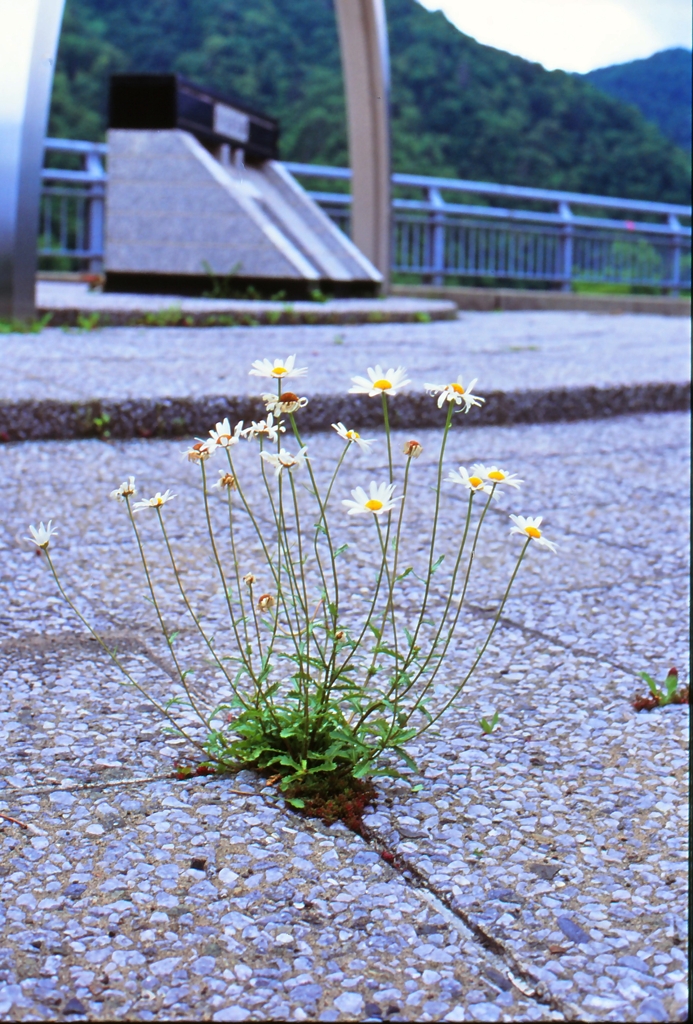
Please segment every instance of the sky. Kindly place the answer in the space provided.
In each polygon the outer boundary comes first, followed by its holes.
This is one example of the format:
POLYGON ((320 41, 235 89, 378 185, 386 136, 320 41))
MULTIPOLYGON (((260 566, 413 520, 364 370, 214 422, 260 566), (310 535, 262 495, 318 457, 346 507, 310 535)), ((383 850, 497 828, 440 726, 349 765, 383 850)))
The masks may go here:
POLYGON ((420 0, 428 10, 442 10, 454 25, 480 42, 540 63, 547 69, 584 73, 595 68, 634 60, 674 46, 691 47, 692 11, 690 0, 420 0))

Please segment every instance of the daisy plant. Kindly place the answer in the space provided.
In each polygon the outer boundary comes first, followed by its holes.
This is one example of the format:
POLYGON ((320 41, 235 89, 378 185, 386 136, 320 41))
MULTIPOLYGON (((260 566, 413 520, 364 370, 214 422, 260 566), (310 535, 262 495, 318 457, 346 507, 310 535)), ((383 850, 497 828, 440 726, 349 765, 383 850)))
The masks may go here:
MULTIPOLYGON (((354 379, 350 392, 381 400, 384 431, 366 441, 352 425, 331 424, 343 444, 328 471, 315 464, 298 425, 308 399, 286 389, 286 379, 305 375, 293 357, 255 360, 249 373, 275 382, 277 390, 263 394, 267 418, 247 426, 221 421, 183 453, 199 472, 204 527, 221 603, 203 615, 191 594, 169 524, 176 508, 170 489, 138 500, 133 476, 111 493, 126 508, 149 599, 172 660, 173 692, 167 701, 152 701, 175 729, 202 750, 207 761, 225 769, 247 766, 276 775, 288 799, 300 807, 307 795, 348 787, 366 776, 392 774, 417 768, 406 747, 456 705, 489 645, 522 562, 531 546, 556 550, 541 528, 542 518, 511 514, 510 533, 522 539, 504 592, 482 642, 465 659, 462 616, 482 527, 499 493, 516 494, 522 483, 517 474, 495 465, 456 466, 446 457, 453 417, 482 406, 484 400, 459 378, 451 384, 425 385, 441 416, 442 437, 435 458, 435 481, 426 531, 419 524, 432 490, 417 462, 424 449, 414 438, 395 451, 387 407, 410 382, 403 367, 373 367, 354 379), (143 523, 146 517, 157 527, 176 589, 173 595, 157 581, 143 523), (382 469, 350 489, 343 477, 355 451, 372 465, 380 447, 382 469), (456 517, 449 557, 440 554, 444 502, 456 517), (190 626, 172 631, 166 605, 174 597, 190 626), (205 656, 195 669, 186 664, 197 640, 205 656), (207 464, 211 457, 218 463, 211 484, 207 464), (454 673, 441 673, 447 659, 456 666, 454 673)), ((52 523, 38 525, 29 539, 44 553, 62 595, 129 680, 143 694, 147 689, 99 636, 66 593, 51 556, 52 523)), ((196 566, 194 585, 199 592, 201 565, 196 566)), ((498 714, 481 728, 493 731, 498 714)))

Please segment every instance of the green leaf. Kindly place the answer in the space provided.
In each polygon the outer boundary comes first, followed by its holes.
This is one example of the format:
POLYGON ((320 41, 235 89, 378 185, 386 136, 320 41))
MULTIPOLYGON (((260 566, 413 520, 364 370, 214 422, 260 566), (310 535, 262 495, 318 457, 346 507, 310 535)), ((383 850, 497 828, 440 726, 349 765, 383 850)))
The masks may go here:
POLYGON ((303 799, 296 797, 287 797, 286 799, 289 804, 297 808, 301 808, 305 807, 305 802, 303 799))
POLYGON ((485 718, 480 718, 479 724, 484 732, 484 733, 489 734, 493 732, 499 720, 499 715, 498 711, 495 711, 490 722, 485 718))
POLYGON ((445 554, 439 556, 433 564, 430 571, 432 576, 440 566, 445 558, 445 554))
POLYGON ((400 575, 396 576, 395 581, 398 582, 404 579, 413 572, 413 567, 409 565, 400 575))
POLYGON ((678 685, 678 675, 668 675, 665 681, 666 691, 666 703, 671 703, 671 701, 676 692, 678 685))
POLYGON ((393 746, 393 750, 403 759, 407 766, 414 771, 418 771, 418 766, 411 756, 406 753, 401 747, 397 746, 393 746))
POLYGON ((655 697, 659 697, 660 693, 659 688, 655 680, 647 673, 641 671, 640 675, 642 679, 646 682, 650 690, 655 697))

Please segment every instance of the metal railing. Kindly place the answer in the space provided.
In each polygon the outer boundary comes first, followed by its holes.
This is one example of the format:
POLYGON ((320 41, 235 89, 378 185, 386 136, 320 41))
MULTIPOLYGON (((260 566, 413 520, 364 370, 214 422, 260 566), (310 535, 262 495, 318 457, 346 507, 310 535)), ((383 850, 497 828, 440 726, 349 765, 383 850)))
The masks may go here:
POLYGON ((38 255, 46 257, 61 257, 78 261, 87 266, 90 272, 99 273, 103 268, 105 190, 107 179, 104 161, 109 149, 106 144, 49 138, 45 142, 45 153, 68 154, 82 165, 79 169, 44 168, 42 172, 43 181, 40 214, 38 255))
MULTIPOLYGON (((692 217, 689 206, 498 184, 395 173, 393 177, 393 272, 415 275, 438 286, 452 280, 486 283, 507 280, 556 284, 569 291, 576 283, 607 283, 661 288, 675 294, 691 285, 691 229, 679 219, 692 217)), ((100 271, 103 259, 103 210, 107 176, 102 159, 107 155, 107 145, 47 138, 45 151, 75 154, 83 162, 80 170, 45 169, 39 255, 69 257, 87 264, 91 271, 100 271)), ((345 232, 349 231, 351 197, 348 192, 312 191, 308 192, 345 232)), ((297 177, 349 182, 350 169, 288 162, 284 166, 297 177)))

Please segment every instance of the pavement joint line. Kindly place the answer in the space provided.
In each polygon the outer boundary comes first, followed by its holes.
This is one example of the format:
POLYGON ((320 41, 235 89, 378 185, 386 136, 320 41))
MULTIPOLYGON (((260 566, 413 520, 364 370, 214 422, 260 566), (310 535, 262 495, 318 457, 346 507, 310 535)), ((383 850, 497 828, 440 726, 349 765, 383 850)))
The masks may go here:
POLYGON ((435 900, 438 910, 442 910, 461 935, 463 925, 469 936, 481 945, 487 955, 495 956, 499 965, 504 969, 514 987, 526 997, 531 998, 560 1014, 564 1020, 577 1021, 590 1021, 594 1019, 572 1003, 561 1001, 550 993, 543 982, 534 978, 530 968, 526 965, 498 939, 492 935, 481 925, 471 920, 464 910, 455 906, 452 897, 433 883, 404 855, 391 853, 383 836, 375 828, 363 826, 362 837, 371 845, 381 847, 380 854, 392 869, 397 871, 408 885, 421 893, 428 902, 435 900), (390 854, 386 859, 383 853, 390 854))
MULTIPOLYGON (((559 646, 574 653, 578 656, 605 663, 626 673, 637 677, 637 672, 633 669, 611 660, 608 656, 598 655, 590 651, 565 642, 560 639, 511 619, 501 616, 498 621, 498 626, 504 625, 518 630, 525 635, 559 646)), ((484 609, 479 606, 468 604, 466 607, 481 618, 494 618, 494 612, 484 609)))
MULTIPOLYGON (((571 1003, 563 1003, 551 994, 543 983, 532 976, 531 969, 480 924, 473 922, 463 910, 455 907, 450 896, 433 883, 403 855, 390 853, 386 841, 377 830, 364 826, 361 833, 355 832, 368 845, 375 847, 386 864, 401 875, 404 881, 447 918, 462 937, 472 939, 481 945, 486 954, 497 958, 497 965, 504 970, 513 986, 523 995, 554 1010, 566 1020, 593 1020, 571 1003)), ((39 795, 60 791, 100 790, 156 781, 187 782, 187 779, 178 780, 173 773, 169 773, 87 783, 77 783, 35 787, 15 787, 16 791, 26 794, 39 795)), ((249 798, 258 796, 265 800, 276 794, 227 790, 235 795, 249 798)), ((302 827, 308 825, 309 830, 322 832, 317 823, 300 817, 302 827)), ((46 833, 31 824, 15 822, 35 834, 42 835, 46 833)), ((212 776, 196 780, 204 785, 216 778, 212 776)))

